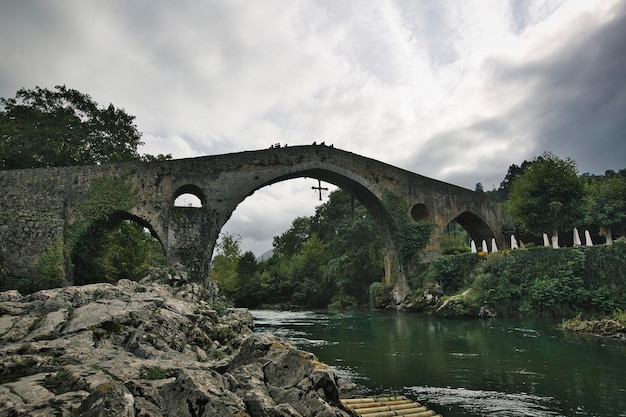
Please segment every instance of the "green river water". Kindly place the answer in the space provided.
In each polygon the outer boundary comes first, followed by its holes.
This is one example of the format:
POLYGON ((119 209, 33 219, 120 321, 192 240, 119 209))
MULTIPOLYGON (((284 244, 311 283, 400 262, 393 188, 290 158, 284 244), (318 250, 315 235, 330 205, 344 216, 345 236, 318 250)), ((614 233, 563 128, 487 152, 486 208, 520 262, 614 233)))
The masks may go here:
POLYGON ((494 319, 488 320, 461 320, 439 319, 419 314, 363 311, 349 312, 253 310, 257 333, 271 332, 304 350, 312 352, 322 361, 332 366, 339 375, 360 383, 379 393, 400 393, 420 402, 446 417, 507 416, 594 416, 611 417, 626 416, 626 343, 576 335, 559 330, 557 322, 494 319))

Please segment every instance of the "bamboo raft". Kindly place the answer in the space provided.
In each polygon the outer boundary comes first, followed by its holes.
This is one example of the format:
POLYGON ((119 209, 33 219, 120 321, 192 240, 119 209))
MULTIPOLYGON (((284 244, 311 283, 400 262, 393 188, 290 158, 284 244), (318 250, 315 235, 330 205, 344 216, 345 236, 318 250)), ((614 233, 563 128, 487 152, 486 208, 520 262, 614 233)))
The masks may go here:
POLYGON ((403 396, 397 396, 393 397, 371 397, 347 399, 342 399, 341 401, 345 407, 355 412, 358 416, 367 417, 390 417, 394 416, 413 417, 442 417, 426 407, 410 400, 403 396))

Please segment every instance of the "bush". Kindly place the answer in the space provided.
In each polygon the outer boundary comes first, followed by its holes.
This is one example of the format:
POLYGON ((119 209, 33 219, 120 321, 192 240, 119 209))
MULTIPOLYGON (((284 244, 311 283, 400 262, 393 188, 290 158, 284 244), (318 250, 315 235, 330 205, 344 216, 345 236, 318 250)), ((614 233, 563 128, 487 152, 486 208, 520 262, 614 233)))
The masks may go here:
POLYGON ((435 279, 441 286, 445 294, 452 294, 463 288, 467 287, 471 284, 473 272, 479 262, 479 258, 477 253, 466 253, 464 254, 443 256, 434 261, 433 265, 435 272, 435 279))
POLYGON ((554 250, 550 248, 538 247, 531 250, 512 251, 510 255, 500 256, 487 256, 477 269, 476 278, 472 286, 477 292, 477 307, 489 308, 504 316, 566 316, 581 313, 591 315, 599 313, 605 314, 625 306, 626 302, 626 244, 619 245, 563 249, 554 250))
POLYGON ((391 301, 391 292, 392 288, 386 285, 382 282, 375 282, 370 285, 369 289, 370 299, 370 303, 372 307, 377 309, 381 309, 385 308, 389 306, 391 301))
POLYGON ((470 252, 470 247, 464 246, 453 246, 443 249, 442 254, 445 255, 456 255, 470 252))
POLYGON ((356 298, 352 296, 344 294, 338 294, 333 297, 329 305, 328 304, 328 309, 335 310, 356 309, 358 306, 358 302, 356 298))

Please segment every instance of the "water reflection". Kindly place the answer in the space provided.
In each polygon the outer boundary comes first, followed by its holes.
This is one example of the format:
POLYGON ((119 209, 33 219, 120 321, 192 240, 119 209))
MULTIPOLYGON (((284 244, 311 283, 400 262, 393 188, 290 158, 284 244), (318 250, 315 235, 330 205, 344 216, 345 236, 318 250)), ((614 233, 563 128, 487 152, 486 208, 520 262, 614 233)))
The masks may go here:
POLYGON ((259 332, 270 331, 315 354, 340 374, 380 392, 402 391, 447 417, 488 416, 626 416, 626 387, 624 376, 626 369, 626 349, 624 344, 590 338, 577 337, 560 332, 554 323, 512 320, 475 321, 471 320, 443 320, 412 314, 373 312, 352 312, 348 313, 253 311, 259 332))

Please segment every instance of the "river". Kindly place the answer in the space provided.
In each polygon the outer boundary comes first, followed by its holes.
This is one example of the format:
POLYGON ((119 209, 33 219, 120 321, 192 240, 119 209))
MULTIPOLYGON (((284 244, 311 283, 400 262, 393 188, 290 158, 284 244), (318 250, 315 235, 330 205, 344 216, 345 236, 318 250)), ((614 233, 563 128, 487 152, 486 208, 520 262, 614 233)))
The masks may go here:
POLYGON ((593 416, 610 417, 626 416, 626 343, 578 335, 559 330, 556 322, 525 320, 463 320, 441 319, 418 314, 368 311, 345 312, 253 310, 257 333, 271 332, 304 350, 312 352, 322 361, 332 366, 339 375, 360 383, 379 393, 400 393, 424 404, 445 417, 593 416))

